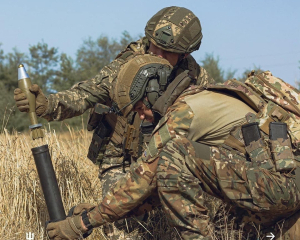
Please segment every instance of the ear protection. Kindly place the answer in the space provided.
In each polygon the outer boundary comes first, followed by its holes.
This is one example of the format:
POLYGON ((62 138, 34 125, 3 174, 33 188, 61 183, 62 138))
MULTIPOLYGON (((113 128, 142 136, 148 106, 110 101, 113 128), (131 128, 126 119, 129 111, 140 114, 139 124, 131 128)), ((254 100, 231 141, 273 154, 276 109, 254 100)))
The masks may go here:
POLYGON ((145 97, 143 101, 147 108, 151 108, 157 100, 163 93, 166 90, 167 86, 170 82, 171 81, 167 78, 169 77, 171 73, 171 69, 168 68, 162 65, 158 68, 156 73, 154 77, 150 79, 149 80, 147 86, 145 90, 145 97))

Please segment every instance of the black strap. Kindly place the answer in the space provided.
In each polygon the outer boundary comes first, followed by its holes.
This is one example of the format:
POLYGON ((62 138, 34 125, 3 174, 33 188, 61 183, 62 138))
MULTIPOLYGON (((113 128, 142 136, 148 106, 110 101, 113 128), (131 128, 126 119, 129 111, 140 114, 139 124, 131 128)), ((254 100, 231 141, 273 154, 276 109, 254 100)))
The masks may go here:
POLYGON ((92 229, 93 229, 93 227, 89 220, 87 213, 87 211, 84 211, 81 216, 82 216, 82 220, 85 226, 88 230, 88 231, 92 229))

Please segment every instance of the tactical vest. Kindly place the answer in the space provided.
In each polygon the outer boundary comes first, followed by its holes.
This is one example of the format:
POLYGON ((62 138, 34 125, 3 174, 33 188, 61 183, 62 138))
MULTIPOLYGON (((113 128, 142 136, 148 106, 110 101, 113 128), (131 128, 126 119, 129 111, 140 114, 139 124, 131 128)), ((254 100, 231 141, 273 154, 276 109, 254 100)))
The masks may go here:
MULTIPOLYGON (((90 116, 88 121, 88 125, 87 129, 90 131, 94 130, 92 140, 89 149, 87 157, 94 163, 98 165, 102 162, 108 142, 112 141, 115 146, 121 148, 123 146, 123 152, 128 154, 135 158, 138 156, 139 146, 139 134, 140 136, 139 128, 142 122, 132 113, 126 118, 122 116, 118 116, 113 113, 110 113, 111 107, 112 104, 110 102, 105 104, 107 105, 100 104, 96 104, 94 108, 90 112, 90 116), (110 106, 109 108, 106 105, 110 106)), ((141 54, 145 53, 146 46, 145 39, 143 39, 136 42, 134 42, 128 45, 125 50, 120 53, 116 58, 117 59, 123 61, 124 63, 134 55, 137 54, 141 54)))
MULTIPOLYGON (((124 154, 127 154, 134 159, 138 158, 141 154, 146 144, 149 142, 151 134, 155 126, 150 123, 141 121, 138 116, 131 114, 126 118, 107 113, 110 110, 103 111, 104 105, 98 103, 92 111, 97 117, 90 115, 90 119, 87 128, 94 131, 88 154, 88 158, 96 164, 100 164, 103 160, 106 147, 109 141, 113 142, 115 146, 122 147, 124 154)), ((204 74, 192 56, 188 56, 187 58, 182 60, 181 64, 177 68, 174 72, 176 76, 186 71, 195 79, 203 77, 200 73, 204 74)), ((117 56, 118 59, 122 59, 125 63, 134 54, 144 53, 148 47, 147 39, 143 38, 142 40, 128 45, 125 51, 124 51, 117 56)), ((198 83, 202 83, 201 78, 198 83)))

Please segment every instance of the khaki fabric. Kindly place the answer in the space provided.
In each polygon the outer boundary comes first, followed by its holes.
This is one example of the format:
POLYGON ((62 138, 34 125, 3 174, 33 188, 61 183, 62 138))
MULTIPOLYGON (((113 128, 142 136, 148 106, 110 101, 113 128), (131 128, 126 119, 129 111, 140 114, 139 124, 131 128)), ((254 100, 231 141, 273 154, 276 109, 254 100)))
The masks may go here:
POLYGON ((188 135, 188 139, 202 143, 210 145, 218 145, 222 144, 227 137, 230 131, 233 127, 238 125, 244 121, 246 114, 250 112, 254 113, 254 111, 247 105, 234 97, 225 94, 212 91, 205 90, 197 94, 188 96, 184 99, 194 113, 194 117, 191 123, 188 135))

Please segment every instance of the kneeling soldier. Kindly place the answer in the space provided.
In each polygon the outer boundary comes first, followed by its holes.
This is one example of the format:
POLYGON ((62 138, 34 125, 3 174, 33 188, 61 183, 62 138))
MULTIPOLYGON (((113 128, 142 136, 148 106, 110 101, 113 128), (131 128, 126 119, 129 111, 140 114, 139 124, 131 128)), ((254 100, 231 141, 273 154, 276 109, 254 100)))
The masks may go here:
POLYGON ((168 63, 162 62, 161 58, 150 55, 137 55, 125 64, 120 73, 112 98, 118 107, 113 109, 116 113, 126 116, 132 111, 136 111, 142 119, 157 124, 147 147, 140 158, 130 166, 130 170, 110 190, 99 205, 61 222, 47 224, 48 235, 54 239, 75 239, 91 228, 115 221, 133 214, 137 215, 143 212, 142 204, 150 197, 158 196, 171 225, 177 228, 183 239, 212 239, 209 223, 208 209, 204 207, 204 192, 216 197, 231 205, 268 216, 265 226, 273 224, 282 219, 291 216, 300 209, 300 194, 295 181, 295 168, 297 168, 298 151, 291 145, 285 124, 271 124, 269 135, 262 131, 259 122, 259 113, 265 109, 263 99, 242 83, 230 81, 222 85, 210 85, 204 88, 193 84, 195 80, 185 71, 173 79, 164 75, 172 68, 168 63), (276 152, 266 143, 274 139, 275 143, 279 144, 276 161, 272 153, 276 152), (282 150, 286 162, 279 168, 275 163, 282 150))

